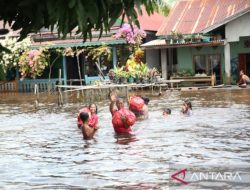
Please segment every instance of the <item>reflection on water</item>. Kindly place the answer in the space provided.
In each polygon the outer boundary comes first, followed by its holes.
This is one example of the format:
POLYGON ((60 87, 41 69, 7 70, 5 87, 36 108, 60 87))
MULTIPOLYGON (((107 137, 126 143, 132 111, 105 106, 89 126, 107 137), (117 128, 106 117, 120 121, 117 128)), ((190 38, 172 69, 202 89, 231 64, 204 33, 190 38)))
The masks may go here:
MULTIPOLYGON (((111 124, 111 116, 108 111, 108 103, 102 103, 99 114, 102 127, 98 132, 93 140, 84 141, 81 134, 76 125, 76 114, 81 104, 72 102, 59 109, 53 101, 42 104, 42 108, 48 108, 34 111, 34 106, 27 97, 13 97, 6 96, 0 100, 0 179, 0 186, 6 189, 79 189, 83 188, 104 189, 166 189, 169 184, 169 164, 183 164, 191 166, 238 165, 250 168, 250 89, 242 90, 213 90, 209 91, 169 92, 160 97, 152 97, 149 107, 150 111, 150 119, 136 123, 134 127, 135 135, 127 137, 115 136, 111 124), (180 106, 187 97, 193 102, 193 117, 187 117, 180 115, 180 106), (162 118, 162 109, 166 107, 172 109, 172 115, 168 118, 162 118)), ((224 185, 218 185, 215 189, 234 189, 232 185, 225 182, 224 185)), ((202 182, 192 185, 192 189, 202 188, 206 182, 202 182)), ((215 183, 205 184, 213 190, 215 183)), ((239 189, 244 189, 242 184, 238 184, 239 189)))

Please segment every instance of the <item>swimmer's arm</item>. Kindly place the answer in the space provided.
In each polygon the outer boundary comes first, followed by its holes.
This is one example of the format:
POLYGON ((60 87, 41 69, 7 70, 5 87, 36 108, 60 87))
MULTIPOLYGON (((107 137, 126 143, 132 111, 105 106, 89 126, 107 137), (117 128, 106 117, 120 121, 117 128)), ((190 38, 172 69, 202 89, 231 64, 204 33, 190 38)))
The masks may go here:
POLYGON ((113 114, 114 112, 115 110, 116 112, 115 105, 117 99, 117 95, 115 94, 110 94, 110 101, 111 101, 109 109, 110 109, 110 113, 113 114))
POLYGON ((98 122, 94 128, 95 131, 99 129, 100 127, 99 123, 98 122))
POLYGON ((111 101, 109 109, 110 109, 110 113, 112 114, 116 111, 115 106, 115 102, 113 101, 111 101))

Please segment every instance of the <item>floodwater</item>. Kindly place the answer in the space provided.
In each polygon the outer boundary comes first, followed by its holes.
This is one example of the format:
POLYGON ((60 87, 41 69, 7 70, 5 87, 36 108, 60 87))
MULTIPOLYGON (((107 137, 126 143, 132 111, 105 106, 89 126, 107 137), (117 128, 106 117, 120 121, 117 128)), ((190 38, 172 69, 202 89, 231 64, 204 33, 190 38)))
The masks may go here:
MULTIPOLYGON (((245 172, 237 182, 233 179, 229 180, 197 180, 186 185, 179 183, 177 188, 188 189, 214 189, 218 190, 233 189, 250 189, 250 89, 217 89, 213 90, 185 91, 168 91, 159 97, 152 97, 149 106, 149 120, 137 122, 134 126, 136 136, 125 138, 115 136, 113 131, 107 102, 100 103, 98 116, 102 127, 97 133, 93 140, 86 141, 82 139, 82 135, 76 125, 76 114, 82 104, 75 102, 70 102, 62 107, 58 107, 55 99, 47 99, 40 103, 40 109, 35 111, 32 97, 24 95, 1 95, 0 105, 0 189, 142 189, 172 189, 172 171, 178 172, 177 167, 183 168, 198 168, 203 172, 216 168, 226 172, 231 169, 235 171, 241 168, 245 172), (193 114, 190 118, 182 116, 179 111, 183 100, 191 99, 193 106, 193 114), (162 118, 162 108, 172 108, 172 115, 168 118, 162 118)), ((188 180, 182 175, 181 179, 188 180)))

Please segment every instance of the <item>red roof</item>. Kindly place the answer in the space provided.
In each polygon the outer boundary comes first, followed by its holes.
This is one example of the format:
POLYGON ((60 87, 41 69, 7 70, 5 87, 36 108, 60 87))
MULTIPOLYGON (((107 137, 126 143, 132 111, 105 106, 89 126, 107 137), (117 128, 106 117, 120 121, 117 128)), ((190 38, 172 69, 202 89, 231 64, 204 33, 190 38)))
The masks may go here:
POLYGON ((138 18, 140 25, 141 28, 146 31, 158 31, 158 30, 162 23, 165 17, 155 12, 149 16, 148 15, 145 9, 146 8, 142 8, 142 15, 139 15, 138 13, 138 18))
POLYGON ((157 33, 157 35, 170 35, 172 31, 179 32, 184 34, 201 33, 204 29, 213 25, 241 11, 250 7, 250 0, 182 0, 174 6, 171 10, 169 16, 164 20, 157 33))

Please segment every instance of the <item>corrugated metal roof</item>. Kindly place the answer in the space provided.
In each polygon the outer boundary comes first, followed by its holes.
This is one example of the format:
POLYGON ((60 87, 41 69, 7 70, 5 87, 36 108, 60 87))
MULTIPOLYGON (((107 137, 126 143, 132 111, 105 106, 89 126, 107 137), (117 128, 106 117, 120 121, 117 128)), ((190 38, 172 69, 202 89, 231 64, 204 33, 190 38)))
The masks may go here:
POLYGON ((250 7, 250 0, 182 0, 174 6, 170 12, 169 16, 165 19, 162 24, 157 33, 157 35, 170 35, 172 31, 180 32, 184 34, 201 33, 204 29, 209 27, 241 11, 250 7))
POLYGON ((250 7, 241 11, 236 14, 226 18, 226 19, 223 20, 211 26, 206 28, 203 30, 202 31, 203 33, 207 33, 217 28, 230 22, 233 20, 234 20, 248 13, 250 13, 250 7))
POLYGON ((124 40, 117 40, 112 37, 103 37, 99 39, 97 38, 92 39, 92 41, 88 41, 84 42, 83 41, 82 39, 70 39, 60 40, 41 42, 37 42, 32 44, 32 48, 36 48, 38 47, 45 46, 49 48, 57 48, 74 47, 84 47, 95 46, 99 46, 103 44, 110 45, 122 44, 126 44, 128 43, 124 40))
POLYGON ((156 49, 169 48, 186 47, 193 47, 210 46, 220 46, 224 45, 224 41, 223 40, 219 40, 208 42, 190 42, 175 44, 171 44, 167 43, 165 39, 158 39, 142 44, 141 47, 145 49, 156 49))

